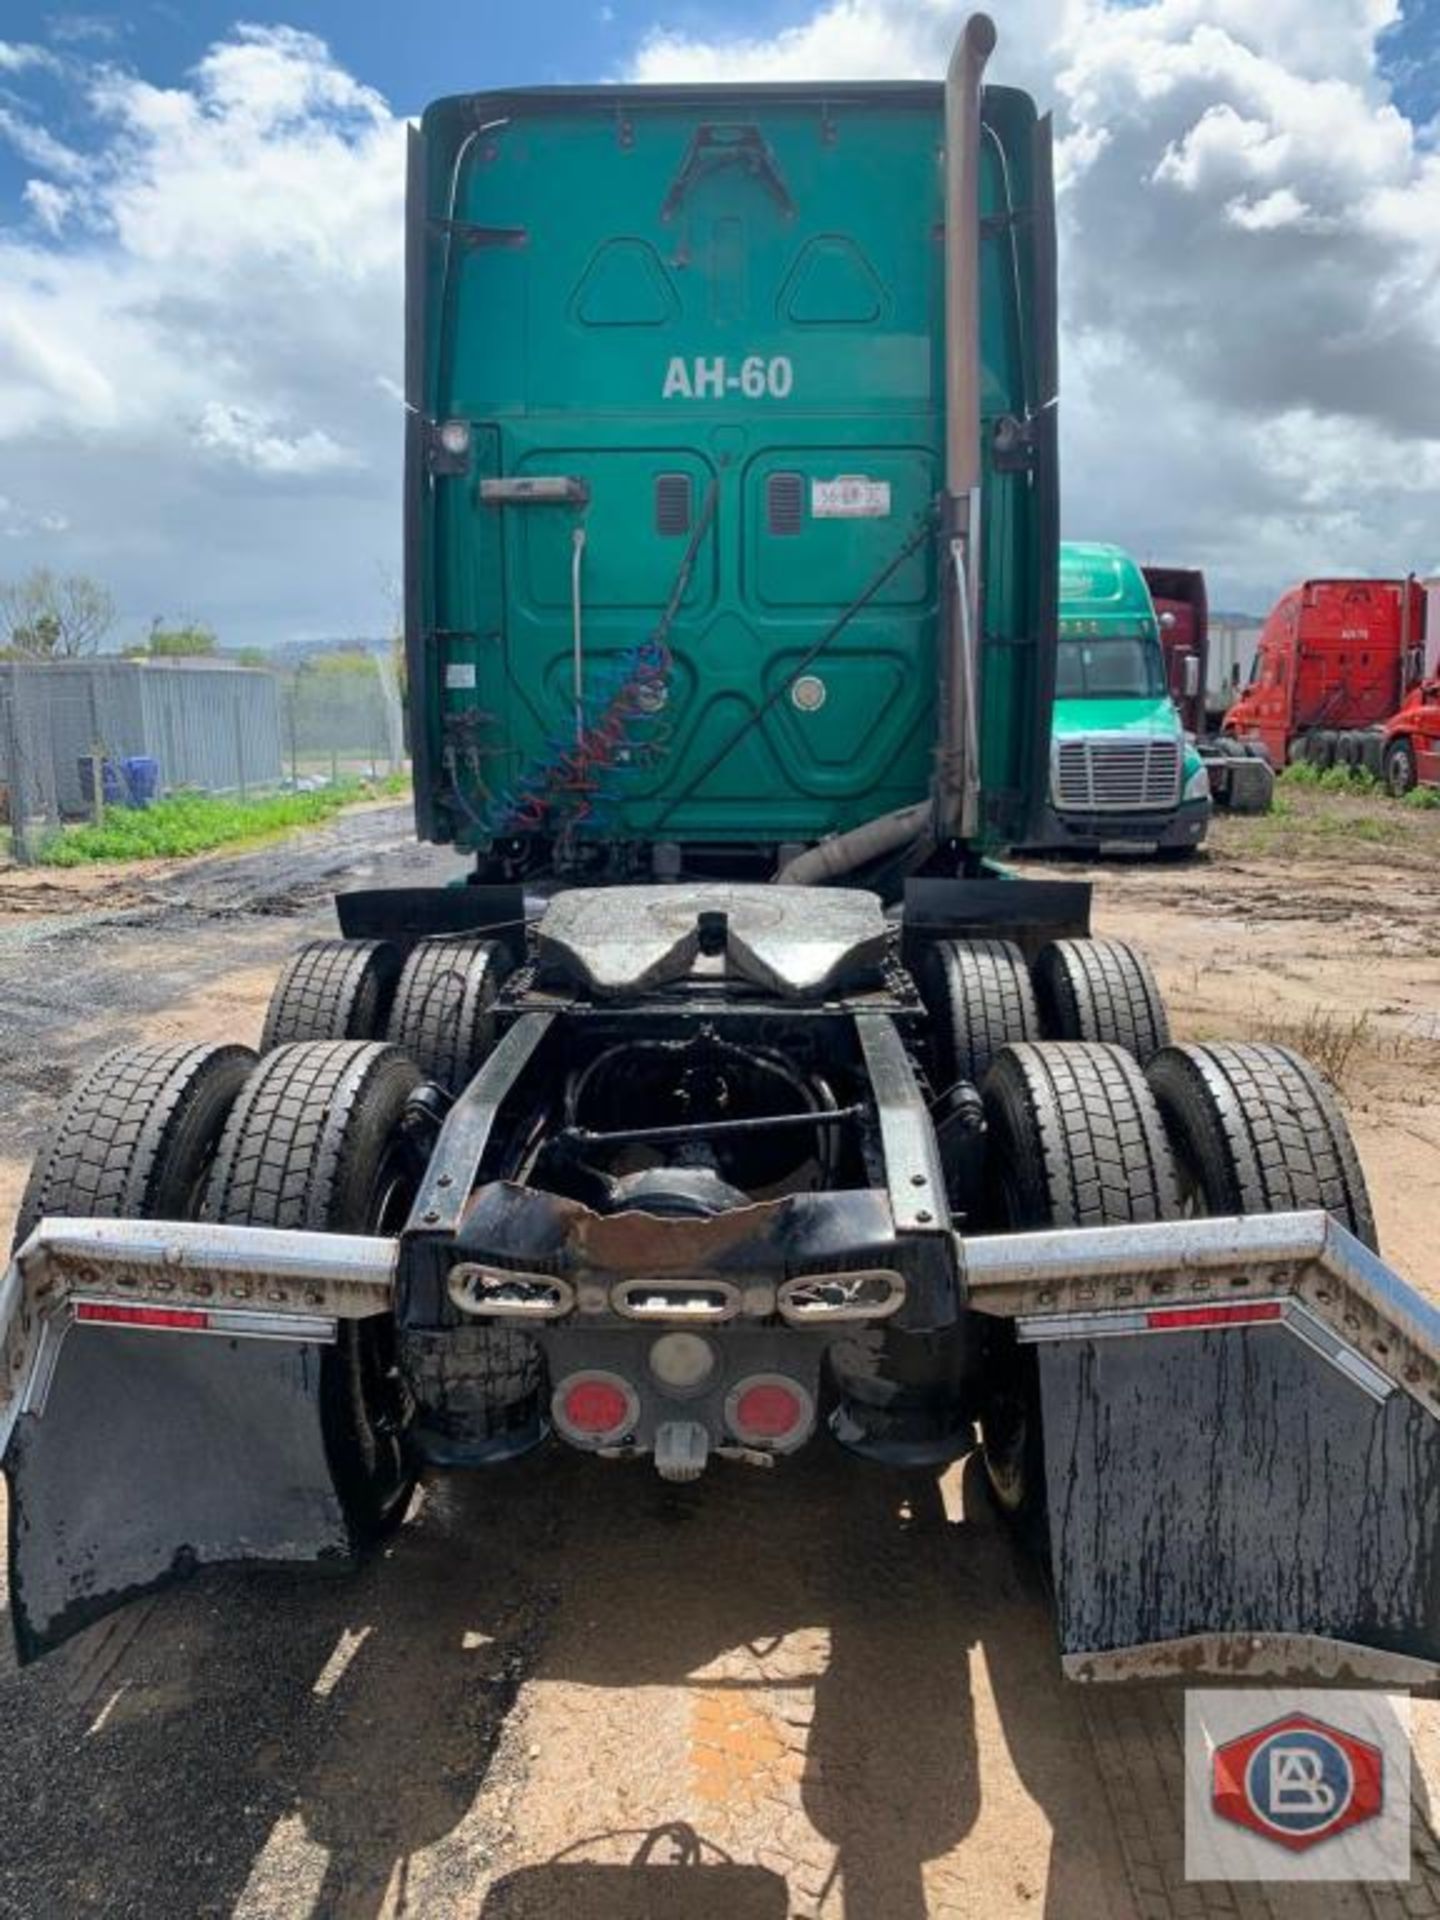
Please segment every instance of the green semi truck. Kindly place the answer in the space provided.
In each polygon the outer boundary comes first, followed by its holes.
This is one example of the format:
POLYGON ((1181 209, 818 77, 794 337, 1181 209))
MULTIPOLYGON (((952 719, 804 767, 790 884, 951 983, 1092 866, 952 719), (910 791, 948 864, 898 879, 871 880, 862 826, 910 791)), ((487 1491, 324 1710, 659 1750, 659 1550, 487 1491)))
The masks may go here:
POLYGON ((1020 1541, 1047 1560, 1065 1668, 1081 1679, 1196 1671, 1428 1677, 1440 1652, 1440 1317, 1380 1262, 1363 1176, 1331 1090, 1298 1056, 1272 1045, 1176 1045, 1144 958, 1090 932, 1087 887, 1004 877, 989 856, 1032 835, 1048 793, 1058 632, 1054 225, 1049 128, 1023 93, 981 84, 995 29, 973 17, 943 83, 565 89, 464 94, 432 106, 410 139, 406 498, 408 688, 419 832, 466 855, 463 884, 342 894, 338 936, 302 947, 276 984, 261 1043, 128 1048, 75 1085, 36 1161, 0 1296, 0 1454, 9 1486, 11 1615, 25 1659, 164 1580, 219 1561, 343 1563, 403 1521, 417 1476, 487 1470, 556 1443, 680 1480, 771 1467, 816 1444, 911 1472, 972 1453, 1020 1541))
POLYGON ((1141 568, 1122 548, 1107 544, 1064 542, 1060 547, 1058 644, 1049 785, 1037 844, 1094 851, 1111 845, 1152 846, 1163 856, 1183 859, 1204 843, 1212 811, 1210 776, 1195 745, 1188 739, 1170 691, 1159 623, 1141 568))

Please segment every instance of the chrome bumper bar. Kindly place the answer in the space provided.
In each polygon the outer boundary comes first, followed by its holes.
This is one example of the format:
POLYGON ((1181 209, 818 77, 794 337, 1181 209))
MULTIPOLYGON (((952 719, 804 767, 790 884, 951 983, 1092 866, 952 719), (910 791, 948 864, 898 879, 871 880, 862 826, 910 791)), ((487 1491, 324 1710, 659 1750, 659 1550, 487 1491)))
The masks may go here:
MULTIPOLYGON (((1221 1327, 1250 1318, 1274 1318, 1328 1356, 1375 1398, 1398 1387, 1440 1418, 1440 1314, 1328 1215, 1302 1213, 956 1239, 968 1307, 980 1313, 1014 1319, 1023 1342, 1221 1327)), ((124 1315, 83 1310, 113 1306, 208 1315, 214 1324, 153 1318, 156 1328, 310 1339, 333 1337, 333 1322, 384 1313, 392 1300, 399 1244, 391 1239, 208 1224, 47 1217, 27 1240, 0 1282, 0 1451, 19 1412, 36 1403, 34 1379, 44 1346, 77 1317, 127 1322, 124 1315)), ((127 1323, 148 1324, 140 1310, 127 1323)))

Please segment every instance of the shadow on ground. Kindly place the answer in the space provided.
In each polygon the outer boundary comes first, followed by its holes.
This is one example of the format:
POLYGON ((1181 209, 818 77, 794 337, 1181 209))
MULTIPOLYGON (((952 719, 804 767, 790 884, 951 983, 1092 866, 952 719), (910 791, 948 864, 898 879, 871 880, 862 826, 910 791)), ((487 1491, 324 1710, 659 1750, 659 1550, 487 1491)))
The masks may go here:
MULTIPOLYGON (((963 1521, 948 1520, 933 1476, 884 1474, 821 1450, 771 1474, 719 1470, 694 1487, 667 1488, 649 1472, 551 1452, 500 1474, 443 1480, 385 1554, 351 1577, 205 1576, 84 1635, 54 1658, 0 1679, 0 1915, 349 1920, 420 1914, 427 1920, 770 1920, 819 1910, 840 1920, 913 1920, 954 1911, 992 1854, 946 1878, 981 1814, 979 1726, 987 1732, 986 1794, 1000 1775, 1020 1822, 994 1855, 996 1911, 1121 1920, 1138 1912, 1097 1774, 1095 1734, 1079 1691, 1061 1683, 1043 1593, 969 1484, 963 1521), (749 1812, 726 1791, 713 1796, 713 1823, 692 1815, 694 1780, 655 1774, 646 1716, 668 1688, 736 1703, 739 1716, 777 1690, 805 1701, 788 1758, 749 1812), (561 1715, 586 1712, 572 1779, 516 1707, 527 1678, 561 1715), (806 1672, 777 1670, 795 1644, 823 1649, 806 1672)), ((1165 1884, 1178 1884, 1174 1858, 1158 1862, 1165 1884)))

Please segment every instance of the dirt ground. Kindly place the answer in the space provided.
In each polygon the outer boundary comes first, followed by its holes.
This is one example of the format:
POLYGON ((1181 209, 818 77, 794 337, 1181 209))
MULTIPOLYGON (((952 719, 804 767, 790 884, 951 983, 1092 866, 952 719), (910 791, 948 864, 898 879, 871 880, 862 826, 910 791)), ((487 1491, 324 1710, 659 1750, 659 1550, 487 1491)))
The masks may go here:
MULTIPOLYGON (((0 1666, 0 1916, 241 1916, 248 1920, 918 1920, 922 1919, 1156 1920, 1223 1913, 1244 1920, 1349 1920, 1440 1914, 1440 1854, 1423 1814, 1415 1823, 1415 1878, 1406 1888, 1195 1888, 1181 1878, 1181 1690, 1087 1691, 1061 1683, 1042 1585, 1000 1530, 970 1468, 895 1477, 816 1449, 780 1473, 717 1469, 695 1487, 665 1487, 648 1471, 546 1452, 502 1473, 436 1479, 387 1553, 350 1578, 208 1575, 130 1608, 24 1674, 0 1666)), ((1096 930, 1140 939, 1153 955, 1181 1034, 1303 1039, 1343 1085, 1374 1191, 1385 1251, 1411 1281, 1440 1299, 1440 815, 1407 820, 1387 840, 1323 827, 1338 802, 1271 823, 1223 823, 1212 856, 1184 869, 1137 861, 1063 871, 1097 881, 1096 930)), ((325 927, 328 886, 445 875, 445 858, 407 845, 394 811, 262 856, 131 876, 26 903, 13 876, 0 875, 0 1217, 14 1204, 35 1137, 76 1072, 105 1047, 133 1038, 211 1034, 254 1039, 274 970, 295 940, 325 927)), ((1420 1804, 1440 1781, 1440 1724, 1429 1704, 1417 1709, 1420 1804)))

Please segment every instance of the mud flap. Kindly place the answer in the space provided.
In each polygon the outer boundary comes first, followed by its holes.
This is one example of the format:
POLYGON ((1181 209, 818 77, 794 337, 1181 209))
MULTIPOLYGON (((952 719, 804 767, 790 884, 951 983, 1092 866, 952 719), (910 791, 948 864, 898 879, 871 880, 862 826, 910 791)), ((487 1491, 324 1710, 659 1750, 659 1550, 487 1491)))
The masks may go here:
POLYGON ((131 1598, 207 1565, 244 1561, 344 1561, 353 1551, 350 1529, 332 1478, 322 1425, 320 1379, 327 1349, 299 1342, 242 1340, 76 1326, 66 1335, 42 1417, 19 1419, 4 1459, 10 1504, 10 1585, 19 1658, 32 1659, 131 1598))
POLYGON ((1209 1332, 1041 1344, 1040 1373, 1053 1576, 1064 1664, 1076 1678, 1204 1666, 1249 1673, 1325 1670, 1359 1679, 1394 1671, 1390 1664, 1365 1660, 1363 1649, 1440 1661, 1440 1424, 1403 1391, 1378 1400, 1278 1324, 1209 1332))
POLYGON ((46 1218, 0 1277, 0 1460, 8 1490, 10 1596, 18 1656, 30 1661, 128 1600, 203 1566, 249 1562, 342 1564, 402 1513, 409 1480, 386 1469, 389 1454, 356 1424, 355 1381, 365 1322, 381 1325, 391 1298, 396 1245, 382 1238, 183 1222, 46 1218))
POLYGON ((1440 1678, 1440 1314, 1335 1221, 1322 1212, 1025 1234, 966 1242, 963 1253, 971 1306, 1012 1320, 1019 1343, 1036 1348, 1046 1514, 1058 1629, 1066 1672, 1082 1681, 1198 1674, 1294 1676, 1422 1686, 1440 1678))

